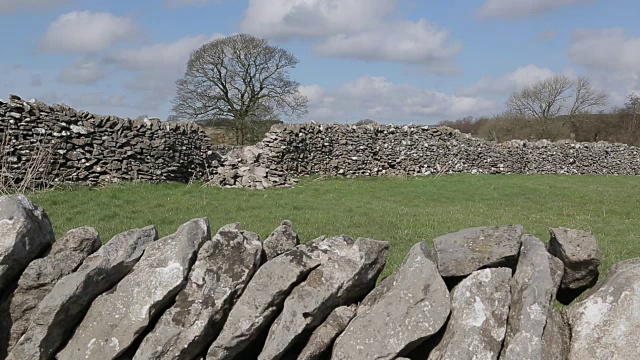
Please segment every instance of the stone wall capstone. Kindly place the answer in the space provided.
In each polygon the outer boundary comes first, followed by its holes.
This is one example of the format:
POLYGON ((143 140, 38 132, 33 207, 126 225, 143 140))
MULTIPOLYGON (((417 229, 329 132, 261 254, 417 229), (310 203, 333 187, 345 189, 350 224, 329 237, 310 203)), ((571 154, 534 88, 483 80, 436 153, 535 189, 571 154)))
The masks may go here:
MULTIPOLYGON (((53 245, 49 254, 33 247, 26 250, 31 263, 8 283, 0 286, 0 360, 42 359, 47 360, 101 359, 266 360, 357 360, 374 359, 449 360, 484 359, 635 360, 640 358, 640 349, 637 345, 640 332, 640 257, 616 263, 602 280, 594 270, 575 277, 575 264, 597 250, 596 238, 576 229, 550 228, 551 246, 529 234, 519 224, 466 229, 436 238, 437 248, 431 252, 424 241, 416 242, 394 273, 375 286, 387 258, 390 242, 349 236, 324 236, 299 244, 289 241, 297 236, 291 222, 285 220, 287 236, 270 236, 272 244, 285 251, 268 259, 260 235, 241 229, 238 223, 222 226, 213 236, 207 218, 198 218, 181 225, 174 234, 158 239, 154 226, 123 232, 101 247, 97 243, 78 257, 75 249, 53 245), (559 288, 576 281, 591 286, 581 298, 562 310, 555 306, 559 288), (42 268, 50 257, 76 256, 77 261, 58 276, 31 276, 32 268, 42 268), (30 300, 31 315, 13 324, 26 289, 37 288, 39 293, 30 300), (497 261, 501 244, 514 244, 519 250, 511 261, 497 261), (577 248, 574 243, 587 242, 588 246, 577 248), (476 259, 465 264, 462 258, 476 259)), ((20 261, 11 255, 31 234, 6 226, 0 230, 0 263, 15 267, 20 261)), ((37 211, 47 214, 21 195, 1 196, 0 203, 13 202, 23 207, 0 213, 0 227, 21 214, 37 211)), ((22 217, 25 226, 39 226, 40 218, 22 217)), ((94 243, 98 235, 94 230, 89 228, 89 243, 94 243)), ((282 232, 282 224, 274 233, 282 232)))

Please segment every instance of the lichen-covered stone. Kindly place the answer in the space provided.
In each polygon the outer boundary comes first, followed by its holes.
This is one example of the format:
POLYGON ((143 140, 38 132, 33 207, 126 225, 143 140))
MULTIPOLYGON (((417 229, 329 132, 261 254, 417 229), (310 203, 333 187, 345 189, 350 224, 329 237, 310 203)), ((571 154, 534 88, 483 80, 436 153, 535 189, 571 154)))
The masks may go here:
POLYGON ((263 245, 267 260, 270 260, 292 249, 299 244, 299 239, 297 234, 294 230, 291 221, 285 220, 264 240, 263 245))
POLYGON ((10 334, 7 348, 11 349, 20 338, 27 330, 31 322, 31 318, 40 302, 51 290, 59 279, 73 272, 81 265, 85 258, 100 248, 101 244, 97 230, 90 227, 81 227, 67 232, 64 236, 53 243, 51 250, 46 257, 34 260, 27 267, 19 279, 17 288, 0 307, 0 325, 2 334, 10 328, 10 334))
POLYGON ((233 304, 242 293, 261 262, 262 244, 257 234, 241 230, 239 224, 235 223, 221 227, 212 240, 205 243, 198 253, 197 259, 191 270, 186 287, 177 295, 175 304, 164 313, 153 329, 144 339, 135 354, 134 360, 173 359, 191 359, 205 351, 211 344, 217 335, 233 304))
POLYGON ((72 338, 65 347, 56 357, 61 360, 88 359, 114 359, 123 354, 146 328, 154 317, 166 309, 186 281, 187 276, 199 249, 203 243, 211 239, 209 224, 208 220, 204 218, 192 220, 180 226, 175 233, 154 242, 147 247, 140 260, 129 274, 117 284, 115 288, 97 298, 76 330, 72 338))
POLYGON ((585 294, 585 298, 566 309, 571 331, 571 340, 569 360, 591 359, 596 360, 634 360, 640 358, 640 258, 619 262, 610 268, 605 278, 585 294))
POLYGON ((318 326, 336 307, 349 304, 364 297, 375 285, 377 279, 385 265, 389 246, 388 242, 359 238, 353 244, 345 242, 332 242, 328 252, 328 260, 312 271, 304 282, 295 287, 286 300, 281 314, 277 317, 269 331, 265 347, 257 359, 261 360, 273 360, 278 359, 309 330, 318 326))
POLYGON ((549 344, 544 344, 542 340, 546 327, 550 323, 557 290, 562 279, 564 267, 561 261, 548 253, 544 243, 531 235, 524 235, 523 239, 517 269, 511 281, 511 303, 509 313, 507 330, 500 359, 509 360, 544 360, 553 358, 548 350, 549 344))
POLYGON ((511 269, 505 268, 492 268, 476 271, 456 285, 451 294, 451 316, 441 341, 433 350, 427 359, 432 360, 485 359, 490 360, 498 359, 506 331, 507 320, 511 298, 509 283, 511 276, 511 269))
POLYGON ((510 226, 470 228, 438 237, 433 240, 433 250, 432 255, 442 277, 460 277, 468 275, 481 268, 493 267, 514 266, 517 261, 524 229, 519 225, 510 225, 510 226))
POLYGON ((323 323, 315 329, 303 349, 297 357, 297 360, 318 360, 326 351, 330 349, 334 341, 344 330, 352 319, 356 314, 355 309, 357 307, 353 306, 342 306, 334 309, 323 323))
POLYGON ((310 256, 307 245, 299 245, 299 246, 269 261, 259 268, 232 309, 221 332, 209 349, 206 358, 216 360, 232 359, 249 345, 271 322, 276 317, 286 298, 295 286, 301 282, 310 272, 321 264, 319 258, 310 256))
POLYGON ((17 280, 22 272, 31 261, 45 252, 55 239, 50 221, 44 209, 34 204, 22 194, 0 196, 0 299, 6 288, 13 282, 17 280))
POLYGON ((81 266, 74 272, 60 279, 39 304, 28 329, 9 353, 8 360, 38 359, 51 359, 55 353, 68 339, 89 308, 95 298, 112 287, 128 274, 141 257, 147 245, 156 240, 158 236, 156 229, 152 225, 144 228, 130 230, 114 236, 110 241, 84 260, 81 266))
POLYGON ((565 305, 570 303, 574 300, 583 292, 597 283, 599 272, 598 268, 601 261, 601 254, 595 238, 592 234, 581 230, 562 228, 552 228, 550 231, 551 237, 549 243, 549 252, 563 262, 565 267, 564 275, 557 296, 558 300, 565 305))
POLYGON ((448 290, 435 265, 427 258, 426 243, 419 243, 413 246, 400 268, 393 278, 393 283, 389 284, 389 288, 367 311, 359 312, 335 342, 332 353, 332 359, 345 360, 374 359, 394 359, 400 355, 404 355, 436 333, 445 323, 450 311, 450 300, 448 290))

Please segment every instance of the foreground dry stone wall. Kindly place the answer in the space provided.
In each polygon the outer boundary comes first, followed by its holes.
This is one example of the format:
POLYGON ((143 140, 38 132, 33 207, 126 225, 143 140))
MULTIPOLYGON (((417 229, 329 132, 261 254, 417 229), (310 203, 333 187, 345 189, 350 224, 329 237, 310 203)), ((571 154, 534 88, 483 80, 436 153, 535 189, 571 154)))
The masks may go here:
POLYGON ((640 258, 615 264, 598 283, 601 255, 593 235, 577 229, 552 228, 548 245, 516 225, 472 228, 437 237, 429 248, 425 242, 416 242, 395 272, 378 283, 391 245, 386 241, 345 236, 322 236, 301 244, 291 222, 285 220, 266 239, 233 223, 212 232, 206 218, 194 219, 180 226, 174 234, 159 238, 154 226, 124 231, 102 245, 97 231, 89 226, 71 230, 55 241, 47 213, 22 195, 0 196, 0 359, 22 360, 27 359, 204 359, 213 360, 338 359, 342 360, 391 359, 508 359, 635 360, 639 358, 640 310, 640 258), (554 307, 556 299, 568 305, 582 294, 582 298, 560 311, 554 307))
POLYGON ((213 149, 209 139, 197 125, 188 123, 168 123, 153 119, 134 120, 93 114, 83 111, 77 111, 65 105, 47 105, 38 101, 24 101, 12 95, 8 101, 0 101, 0 129, 2 170, 16 182, 25 176, 38 157, 44 157, 43 162, 38 167, 42 169, 48 168, 48 176, 43 181, 55 183, 65 182, 82 183, 103 183, 126 180, 173 181, 187 182, 191 179, 202 179, 210 168, 216 168, 219 156, 213 149))

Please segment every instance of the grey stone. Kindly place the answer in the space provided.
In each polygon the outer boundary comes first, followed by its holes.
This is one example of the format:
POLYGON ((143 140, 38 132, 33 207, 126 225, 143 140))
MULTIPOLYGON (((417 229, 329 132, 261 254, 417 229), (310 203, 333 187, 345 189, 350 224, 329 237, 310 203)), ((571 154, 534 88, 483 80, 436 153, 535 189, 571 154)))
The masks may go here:
POLYGON ((83 227, 68 231, 64 236, 53 243, 51 250, 46 257, 34 260, 30 263, 22 274, 18 282, 18 287, 1 307, 0 313, 9 315, 0 319, 3 329, 11 328, 8 345, 8 349, 12 348, 29 327, 33 313, 37 310, 37 306, 40 302, 51 290, 59 279, 73 272, 81 265, 85 258, 100 248, 101 244, 98 233, 93 227, 83 227))
POLYGON ((512 271, 507 268, 490 268, 476 271, 456 285, 451 294, 451 316, 441 341, 433 350, 427 359, 431 360, 486 359, 498 359, 506 331, 507 319, 511 297, 509 283, 512 271))
POLYGON ((640 258, 619 262, 611 267, 606 275, 595 287, 588 291, 583 300, 572 305, 566 310, 571 330, 571 345, 568 360, 584 359, 603 360, 634 360, 640 358, 640 262, 640 258))
POLYGON ((314 330, 312 334, 301 352, 297 357, 297 360, 318 360, 326 352, 330 349, 336 339, 344 330, 355 315, 355 306, 342 306, 334 309, 324 322, 314 330))
POLYGON ((365 312, 375 305, 392 287, 395 281, 395 273, 390 275, 385 278, 371 291, 367 295, 358 305, 357 309, 357 313, 361 314, 365 312))
POLYGON ((233 304, 242 293, 261 262, 262 244, 257 234, 240 230, 239 224, 235 223, 221 227, 212 240, 205 243, 200 250, 196 261, 191 271, 187 285, 176 297, 176 303, 164 313, 152 331, 146 336, 136 353, 134 359, 146 360, 157 359, 191 359, 207 350, 219 332, 233 304))
POLYGON ((587 289, 594 285, 597 281, 599 276, 599 272, 598 268, 601 260, 601 254, 595 238, 593 235, 585 231, 565 228, 553 228, 549 230, 551 235, 548 251, 563 262, 565 267, 564 275, 557 296, 558 300, 565 305, 570 303, 587 289))
POLYGON ((20 275, 32 260, 44 253, 54 241, 55 238, 49 218, 42 208, 34 204, 24 195, 8 195, 0 197, 0 297, 10 284, 18 279, 20 275))
POLYGON ((404 355, 436 333, 446 322, 450 309, 449 292, 435 265, 427 257, 426 244, 421 242, 413 246, 396 274, 390 287, 370 309, 357 315, 338 338, 333 348, 332 359, 344 360, 377 359, 382 360, 404 355))
MULTIPOLYGON (((270 328, 264 349, 258 358, 260 360, 273 360, 278 359, 309 330, 314 328, 321 324, 335 307, 350 304, 355 301, 362 299, 374 286, 379 275, 385 266, 389 246, 388 242, 359 238, 354 243, 331 241, 329 249, 328 260, 310 273, 305 281, 298 285, 287 298, 281 313, 270 328)), ((324 243, 319 246, 323 247, 324 243)))
POLYGON ((508 225, 510 226, 470 228, 438 237, 433 240, 433 258, 442 277, 459 277, 468 275, 481 268, 511 266, 517 262, 518 254, 524 229, 519 225, 508 225))
POLYGON ((549 353, 542 342, 543 334, 552 314, 557 290, 562 279, 564 267, 561 261, 548 253, 543 242, 531 235, 523 235, 522 245, 516 271, 510 283, 511 293, 511 302, 508 320, 507 330, 500 359, 511 360, 532 360, 549 359, 549 353))
POLYGON ((28 329, 12 349, 7 359, 13 360, 34 359, 51 359, 55 353, 68 339, 89 308, 94 299, 111 288, 129 273, 142 255, 146 246, 157 239, 157 230, 152 226, 139 229, 133 229, 114 236, 111 240, 85 259, 81 266, 74 272, 60 279, 39 304, 28 329))
POLYGON ((299 244, 299 239, 297 233, 293 230, 293 226, 291 222, 287 220, 285 220, 265 239, 263 245, 267 260, 270 260, 292 249, 299 244))
POLYGON ((209 223, 206 218, 192 220, 180 226, 175 233, 154 242, 147 246, 142 256, 131 272, 117 284, 115 288, 95 299, 89 310, 65 348, 57 355, 58 359, 70 360, 77 359, 114 359, 123 354, 146 328, 154 317, 173 301, 178 292, 185 283, 189 271, 202 244, 211 239, 209 223))
POLYGON ((320 259, 311 256, 307 246, 299 245, 298 247, 277 257, 260 267, 232 309, 222 330, 217 338, 209 349, 206 358, 211 360, 233 359, 253 341, 258 337, 277 315, 285 300, 295 286, 301 282, 310 272, 321 264, 320 259))
POLYGON ((542 339, 542 344, 543 354, 541 358, 543 360, 566 360, 569 354, 571 337, 569 326, 565 311, 560 312, 556 311, 552 311, 550 316, 547 319, 542 339))

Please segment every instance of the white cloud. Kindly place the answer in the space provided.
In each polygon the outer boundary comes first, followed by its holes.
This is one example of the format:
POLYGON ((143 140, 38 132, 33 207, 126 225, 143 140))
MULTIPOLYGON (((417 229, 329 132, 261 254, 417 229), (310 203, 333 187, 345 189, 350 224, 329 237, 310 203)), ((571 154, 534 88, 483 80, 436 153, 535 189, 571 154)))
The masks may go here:
POLYGON ((114 64, 126 70, 135 72, 131 80, 124 84, 125 88, 142 92, 144 98, 138 105, 146 111, 152 111, 165 104, 175 93, 175 81, 183 75, 191 52, 208 42, 224 36, 218 33, 211 35, 202 35, 185 37, 169 43, 160 43, 146 46, 136 49, 121 50, 113 53, 106 58, 107 62, 114 64))
POLYGON ((94 92, 90 93, 86 93, 70 99, 72 106, 77 107, 99 107, 103 106, 110 107, 126 107, 130 106, 127 98, 123 95, 107 95, 101 92, 94 92))
POLYGON ((484 18, 493 18, 497 17, 512 18, 518 18, 538 15, 542 13, 549 12, 565 6, 589 3, 593 0, 486 0, 479 10, 480 16, 484 18))
POLYGON ((515 71, 497 78, 486 77, 473 84, 458 91, 458 94, 470 96, 476 95, 497 94, 504 95, 521 89, 524 87, 552 76, 556 74, 548 68, 542 68, 532 64, 517 68, 515 71))
POLYGON ((370 29, 376 26, 395 10, 396 0, 250 0, 240 27, 242 32, 246 32, 258 36, 277 39, 298 38, 317 38, 345 33, 352 33, 370 29))
POLYGON ((47 52, 66 53, 81 53, 96 52, 107 48, 118 42, 129 40, 136 37, 139 33, 137 27, 132 19, 127 17, 119 17, 109 13, 84 11, 80 12, 75 11, 62 15, 49 25, 47 31, 41 40, 41 48, 47 52))
POLYGON ((623 29, 617 28, 608 29, 579 29, 574 31, 571 38, 571 44, 568 51, 568 57, 573 63, 584 67, 591 78, 602 88, 608 90, 611 95, 611 103, 615 105, 621 105, 629 93, 640 89, 640 37, 631 37, 626 35, 623 29))
POLYGON ((363 76, 341 86, 338 90, 331 92, 315 85, 301 87, 300 91, 309 97, 309 114, 308 119, 325 122, 342 122, 347 118, 351 123, 363 118, 369 118, 384 123, 406 123, 410 122, 426 124, 433 123, 441 120, 471 115, 491 114, 495 109, 495 104, 482 98, 451 95, 427 89, 418 88, 410 85, 392 83, 383 77, 363 76))
POLYGON ((0 0, 0 13, 10 13, 22 10, 30 10, 45 9, 49 9, 57 7, 64 6, 72 2, 72 0, 0 0))
POLYGON ((316 51, 322 55, 347 58, 354 58, 366 60, 379 60, 403 63, 423 66, 428 69, 438 72, 448 72, 456 67, 452 64, 452 58, 456 56, 463 46, 459 43, 450 43, 448 38, 449 33, 436 27, 423 19, 416 22, 407 21, 399 23, 390 23, 365 31, 350 35, 344 34, 332 36, 315 47, 316 51))
POLYGON ((75 61, 75 63, 62 69, 58 77, 60 81, 68 83, 93 84, 104 77, 105 75, 96 59, 92 58, 80 58, 75 61))

